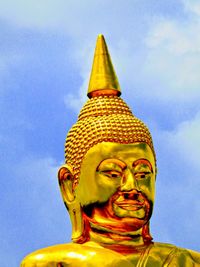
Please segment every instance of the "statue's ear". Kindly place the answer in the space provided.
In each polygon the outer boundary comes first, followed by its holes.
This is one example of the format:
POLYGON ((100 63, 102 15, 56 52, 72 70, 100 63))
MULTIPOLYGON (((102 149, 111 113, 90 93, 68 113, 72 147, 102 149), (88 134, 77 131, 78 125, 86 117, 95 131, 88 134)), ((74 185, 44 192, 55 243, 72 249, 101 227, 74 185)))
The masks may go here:
POLYGON ((71 166, 67 164, 65 164, 61 166, 58 172, 58 179, 61 192, 63 199, 63 201, 67 204, 69 204, 74 201, 75 197, 73 189, 73 182, 74 178, 73 171, 71 166))
POLYGON ((73 169, 69 164, 65 164, 60 167, 60 168, 58 172, 58 179, 61 192, 63 200, 68 210, 72 224, 72 240, 74 240, 74 242, 78 242, 77 240, 81 239, 84 229, 84 225, 82 215, 82 210, 79 202, 76 201, 74 192, 73 187, 74 178, 73 169))

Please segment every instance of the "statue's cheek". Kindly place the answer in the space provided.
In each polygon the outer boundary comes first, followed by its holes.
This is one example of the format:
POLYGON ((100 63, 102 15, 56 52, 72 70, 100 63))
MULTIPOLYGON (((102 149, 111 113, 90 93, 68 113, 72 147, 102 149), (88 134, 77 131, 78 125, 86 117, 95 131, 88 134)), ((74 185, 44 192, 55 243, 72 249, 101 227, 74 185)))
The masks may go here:
POLYGON ((140 190, 147 198, 149 200, 153 202, 154 202, 155 192, 155 179, 151 174, 150 176, 145 179, 144 179, 140 181, 139 182, 139 186, 140 190))
POLYGON ((98 186, 98 190, 99 200, 100 202, 104 202, 110 199, 110 197, 117 192, 120 186, 121 182, 121 178, 112 178, 105 176, 107 175, 101 174, 97 174, 96 177, 96 181, 98 186))

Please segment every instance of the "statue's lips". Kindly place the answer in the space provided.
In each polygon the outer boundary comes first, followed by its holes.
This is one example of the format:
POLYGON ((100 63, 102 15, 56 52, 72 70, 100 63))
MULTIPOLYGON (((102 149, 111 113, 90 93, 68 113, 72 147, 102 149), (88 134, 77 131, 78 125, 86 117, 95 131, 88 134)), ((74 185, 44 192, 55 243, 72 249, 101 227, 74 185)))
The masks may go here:
POLYGON ((141 202, 140 202, 132 200, 127 200, 125 201, 120 202, 116 201, 115 200, 114 204, 123 209, 128 210, 135 211, 140 209, 143 208, 145 203, 143 202, 145 201, 141 202))

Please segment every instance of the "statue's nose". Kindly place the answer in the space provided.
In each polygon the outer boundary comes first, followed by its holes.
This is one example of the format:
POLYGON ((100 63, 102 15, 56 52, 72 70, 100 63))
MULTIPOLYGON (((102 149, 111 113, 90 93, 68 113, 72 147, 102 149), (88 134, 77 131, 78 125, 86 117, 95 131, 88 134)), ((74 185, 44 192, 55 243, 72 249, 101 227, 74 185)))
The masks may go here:
POLYGON ((138 201, 140 196, 140 193, 136 190, 131 190, 133 191, 129 191, 125 193, 125 191, 123 195, 123 196, 125 200, 134 200, 138 201))
POLYGON ((134 176, 134 174, 130 171, 132 170, 127 169, 126 172, 125 172, 121 182, 121 191, 128 191, 135 190, 133 189, 139 190, 137 181, 134 176))

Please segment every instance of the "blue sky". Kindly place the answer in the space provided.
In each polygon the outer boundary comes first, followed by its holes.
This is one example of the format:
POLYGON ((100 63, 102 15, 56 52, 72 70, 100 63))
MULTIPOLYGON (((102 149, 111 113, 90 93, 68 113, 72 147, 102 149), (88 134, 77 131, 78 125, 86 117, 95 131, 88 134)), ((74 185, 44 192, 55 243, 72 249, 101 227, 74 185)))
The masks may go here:
POLYGON ((158 160, 157 193, 153 217, 151 223, 152 232, 155 241, 167 242, 200 251, 200 201, 199 197, 200 179, 200 159, 199 155, 200 145, 200 35, 200 2, 196 0, 159 1, 155 0, 99 1, 84 1, 44 0, 38 1, 28 0, 0 0, 0 115, 1 180, 0 261, 0 266, 18 267, 22 258, 31 251, 54 244, 69 242, 71 228, 67 213, 61 199, 57 182, 57 169, 64 161, 64 142, 67 132, 76 120, 79 111, 86 98, 87 87, 97 34, 104 33, 122 90, 122 97, 132 109, 135 115, 143 120, 149 127, 152 133, 158 160))

